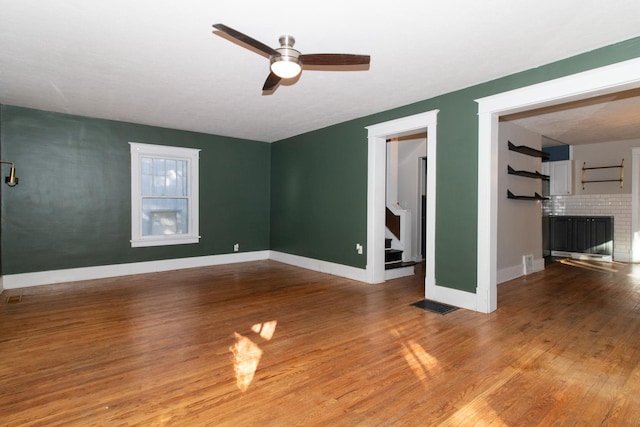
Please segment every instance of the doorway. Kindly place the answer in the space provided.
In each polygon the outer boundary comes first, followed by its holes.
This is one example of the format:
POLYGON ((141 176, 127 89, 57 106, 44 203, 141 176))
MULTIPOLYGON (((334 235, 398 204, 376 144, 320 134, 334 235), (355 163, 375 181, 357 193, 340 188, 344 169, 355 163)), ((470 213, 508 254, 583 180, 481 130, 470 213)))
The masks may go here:
POLYGON ((418 175, 419 185, 419 206, 420 216, 419 225, 420 223, 419 232, 419 255, 422 261, 426 259, 426 221, 427 215, 426 211, 427 197, 426 191, 427 185, 427 157, 423 157, 419 159, 419 171, 418 175))
POLYGON ((436 178, 435 173, 436 169, 437 119, 438 110, 432 111, 418 114, 366 127, 368 134, 368 170, 367 225, 367 264, 366 268, 367 282, 372 283, 381 283, 385 281, 384 276, 385 205, 386 201, 385 189, 386 173, 386 140, 423 131, 427 133, 427 187, 426 253, 425 295, 429 294, 431 289, 435 289, 435 238, 436 178))
MULTIPOLYGON (((636 88, 640 87, 640 76, 637 71, 640 67, 640 57, 596 69, 533 85, 476 100, 478 104, 479 123, 478 168, 478 225, 477 274, 476 311, 488 313, 497 309, 497 219, 498 143, 498 121, 500 116, 553 105, 636 88)), ((636 236, 640 225, 635 217, 639 214, 634 213, 632 232, 636 236)))
MULTIPOLYGON (((406 263, 415 263, 423 261, 425 251, 421 247, 425 240, 426 223, 422 223, 422 219, 426 220, 426 213, 422 207, 422 195, 426 195, 426 169, 427 135, 425 131, 400 137, 393 138, 387 141, 387 194, 386 205, 394 214, 401 215, 402 231, 397 237, 398 241, 395 248, 402 250, 402 260, 406 263)), ((397 276, 386 274, 387 279, 397 276)), ((386 235, 391 238, 391 233, 386 235)))

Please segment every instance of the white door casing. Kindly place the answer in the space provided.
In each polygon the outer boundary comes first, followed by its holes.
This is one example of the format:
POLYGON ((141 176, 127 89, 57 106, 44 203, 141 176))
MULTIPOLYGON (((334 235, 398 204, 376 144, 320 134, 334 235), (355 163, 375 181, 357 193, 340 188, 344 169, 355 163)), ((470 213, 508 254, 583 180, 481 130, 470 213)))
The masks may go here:
MULTIPOLYGON (((498 147, 498 120, 500 116, 587 98, 633 89, 640 87, 640 58, 633 59, 537 84, 483 98, 477 99, 479 119, 478 158, 478 233, 476 311, 487 313, 496 310, 497 306, 497 209, 498 147)), ((632 217, 632 247, 635 246, 635 236, 640 235, 637 203, 634 203, 632 217)), ((640 254, 633 252, 631 259, 639 259, 640 254)))
POLYGON ((427 130, 427 193, 426 262, 425 295, 429 293, 428 289, 435 285, 435 219, 436 197, 436 174, 437 118, 438 109, 427 112, 401 118, 365 127, 368 131, 368 183, 367 214, 367 238, 368 244, 366 274, 368 283, 380 283, 384 282, 385 193, 386 167, 386 142, 389 138, 412 134, 422 130, 427 130))

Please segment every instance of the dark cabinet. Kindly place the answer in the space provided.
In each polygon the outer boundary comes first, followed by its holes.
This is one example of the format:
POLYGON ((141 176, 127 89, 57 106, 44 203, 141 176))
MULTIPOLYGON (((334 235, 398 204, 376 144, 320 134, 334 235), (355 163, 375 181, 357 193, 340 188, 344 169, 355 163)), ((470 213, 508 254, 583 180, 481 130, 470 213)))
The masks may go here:
POLYGON ((591 239, 591 229, 590 225, 591 219, 589 218, 579 218, 575 217, 577 218, 572 219, 573 225, 573 234, 572 238, 573 252, 590 253, 591 249, 590 241, 591 239))
POLYGON ((572 239, 574 234, 572 229, 573 221, 568 217, 552 217, 550 220, 550 230, 551 236, 550 240, 551 244, 551 250, 571 252, 574 246, 572 239))
POLYGON ((613 217, 607 217, 563 216, 554 216, 549 218, 550 244, 551 254, 563 256, 567 253, 575 253, 599 255, 607 255, 609 256, 613 254, 613 217))
POLYGON ((601 218, 593 218, 590 226, 591 240, 591 253, 607 255, 613 255, 613 217, 603 217, 601 218))

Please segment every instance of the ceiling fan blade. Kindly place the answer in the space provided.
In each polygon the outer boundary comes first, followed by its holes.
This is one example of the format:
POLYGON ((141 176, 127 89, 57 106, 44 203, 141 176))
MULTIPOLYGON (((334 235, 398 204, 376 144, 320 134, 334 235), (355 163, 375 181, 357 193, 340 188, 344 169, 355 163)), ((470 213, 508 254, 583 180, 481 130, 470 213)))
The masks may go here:
POLYGON ((279 53, 274 49, 256 40, 251 37, 246 35, 223 24, 218 23, 213 25, 213 27, 237 40, 242 42, 259 50, 269 55, 279 55, 279 53))
POLYGON ((338 54, 308 54, 306 55, 299 55, 304 65, 323 66, 348 65, 366 65, 370 63, 370 55, 338 54))
POLYGON ((274 90, 279 83, 281 79, 282 78, 278 76, 272 72, 271 71, 265 82, 262 90, 265 91, 269 91, 274 90))

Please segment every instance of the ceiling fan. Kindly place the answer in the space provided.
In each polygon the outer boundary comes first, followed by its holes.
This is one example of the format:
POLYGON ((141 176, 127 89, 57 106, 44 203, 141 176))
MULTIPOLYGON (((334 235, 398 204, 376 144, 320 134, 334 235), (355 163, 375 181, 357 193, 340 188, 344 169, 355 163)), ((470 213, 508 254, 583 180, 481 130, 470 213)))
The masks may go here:
POLYGON ((281 47, 274 49, 240 32, 222 24, 214 24, 213 27, 233 38, 269 55, 270 67, 270 72, 263 86, 263 91, 271 91, 275 89, 282 79, 288 79, 296 77, 301 72, 304 65, 311 66, 349 66, 368 65, 370 62, 370 55, 338 54, 302 54, 297 50, 293 48, 295 41, 294 37, 290 35, 283 35, 279 39, 281 47))

